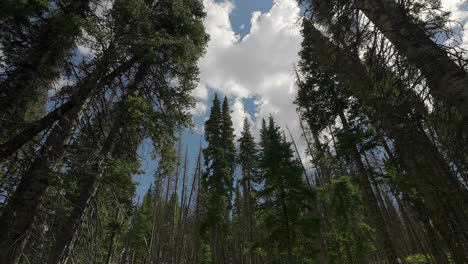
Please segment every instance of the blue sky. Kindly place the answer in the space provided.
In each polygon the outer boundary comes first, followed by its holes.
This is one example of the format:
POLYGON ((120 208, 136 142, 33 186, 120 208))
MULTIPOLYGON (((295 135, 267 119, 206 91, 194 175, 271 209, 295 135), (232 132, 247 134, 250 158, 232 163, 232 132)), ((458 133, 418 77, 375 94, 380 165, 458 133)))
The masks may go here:
MULTIPOLYGON (((254 11, 261 11, 263 14, 269 11, 273 5, 273 0, 237 0, 233 2, 236 8, 232 12, 230 18, 232 24, 233 30, 237 33, 242 37, 243 37, 249 32, 251 27, 250 22, 251 16, 254 11)), ((218 0, 217 2, 223 2, 218 0)))
MULTIPOLYGON (((252 13, 256 11, 267 13, 273 5, 273 0, 237 0, 232 2, 235 7, 230 14, 230 22, 232 25, 232 30, 242 38, 246 36, 250 32, 251 26, 251 21, 252 13)), ((139 151, 142 158, 142 170, 146 172, 141 175, 135 175, 134 179, 140 183, 137 187, 137 195, 136 199, 143 196, 151 184, 154 180, 154 174, 157 168, 157 162, 150 159, 150 142, 145 142, 139 151)), ((188 147, 189 156, 193 162, 189 167, 189 176, 192 176, 200 141, 203 137, 199 130, 187 129, 182 138, 182 144, 188 147)), ((243 98, 242 101, 246 111, 253 117, 255 113, 255 97, 250 98, 243 98)), ((194 115, 194 121, 197 127, 203 126, 205 120, 209 113, 209 110, 199 115, 194 115)), ((210 103, 216 91, 211 90, 207 100, 210 103)), ((216 0, 217 3, 222 3, 225 1, 216 0)), ((230 103, 232 103, 233 99, 230 99, 230 103)), ((223 94, 218 92, 221 97, 223 94)))
MULTIPOLYGON (((299 59, 298 55, 301 45, 302 37, 300 33, 300 10, 295 0, 203 0, 207 14, 204 24, 210 38, 205 56, 199 60, 200 82, 192 94, 198 102, 192 111, 195 124, 194 130, 184 132, 183 144, 189 147, 190 154, 194 163, 203 129, 203 124, 209 112, 213 96, 216 92, 220 97, 226 95, 229 99, 236 136, 241 131, 243 118, 248 118, 257 132, 262 119, 272 115, 283 130, 289 128, 303 159, 305 158, 304 149, 295 106, 293 102, 295 97, 295 81, 294 68, 299 59)), ((155 162, 148 159, 148 146, 140 148, 140 154, 144 159, 142 168, 146 174, 136 176, 135 179, 140 182, 137 192, 141 197, 154 179, 155 162)), ((452 12, 452 20, 460 22, 459 28, 465 28, 468 15, 466 5, 460 0, 442 0, 443 7, 452 12)), ((468 33, 459 40, 460 47, 468 49, 468 33)))

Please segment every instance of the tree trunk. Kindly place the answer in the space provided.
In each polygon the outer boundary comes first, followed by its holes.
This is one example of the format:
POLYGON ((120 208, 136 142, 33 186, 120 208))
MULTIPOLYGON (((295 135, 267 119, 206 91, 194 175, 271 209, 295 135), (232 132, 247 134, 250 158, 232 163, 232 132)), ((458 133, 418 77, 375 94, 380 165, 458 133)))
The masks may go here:
POLYGON ((124 125, 123 123, 125 119, 120 114, 113 126, 103 146, 102 150, 99 154, 99 159, 92 165, 90 173, 81 179, 82 183, 79 196, 75 202, 73 209, 69 216, 62 226, 54 243, 53 249, 48 259, 48 264, 67 264, 68 258, 76 240, 76 235, 79 230, 86 211, 97 192, 99 180, 102 176, 103 172, 103 167, 105 162, 117 143, 118 135, 120 128, 124 125))
MULTIPOLYGON (((356 146, 352 146, 350 154, 352 162, 355 168, 355 173, 361 189, 366 209, 366 214, 371 223, 377 230, 378 234, 377 241, 380 241, 383 249, 384 256, 388 263, 394 264, 398 264, 398 254, 392 242, 392 237, 387 228, 387 222, 381 208, 380 209, 379 204, 371 184, 368 173, 361 159, 361 156, 356 146)), ((340 111, 339 116, 345 130, 349 132, 351 129, 343 112, 344 111, 340 111)))
MULTIPOLYGON (((395 152, 406 176, 402 178, 401 188, 414 188, 423 199, 423 203, 435 223, 435 227, 450 246, 452 254, 455 258, 457 263, 464 263, 466 258, 463 249, 467 244, 467 238, 468 233, 465 225, 468 200, 467 191, 461 187, 456 177, 452 173, 449 166, 433 144, 413 120, 414 112, 414 105, 406 99, 396 105, 392 104, 388 98, 381 98, 382 92, 370 77, 361 61, 348 51, 337 47, 333 44, 311 25, 306 25, 306 31, 314 36, 311 40, 320 52, 315 58, 323 63, 327 70, 337 75, 345 88, 346 92, 356 97, 365 108, 366 113, 375 125, 387 132, 389 137, 395 141, 395 152), (330 63, 330 59, 337 59, 341 62, 330 63)), ((404 94, 404 98, 414 98, 410 95, 404 94)))
POLYGON ((77 103, 69 110, 52 130, 30 167, 21 180, 17 188, 5 208, 3 214, 0 218, 0 232, 1 236, 0 251, 0 259, 5 260, 5 264, 15 263, 18 259, 20 253, 26 242, 27 237, 41 203, 44 195, 54 178, 54 174, 58 167, 65 153, 65 146, 72 136, 76 126, 81 118, 81 113, 87 106, 90 99, 93 94, 100 86, 99 81, 108 70, 109 64, 111 60, 114 46, 111 44, 110 48, 106 51, 97 67, 95 71, 79 85, 80 89, 74 94, 72 100, 77 103))
POLYGON ((82 103, 82 101, 89 92, 82 92, 87 90, 89 85, 93 82, 97 82, 100 77, 99 86, 103 86, 107 84, 124 71, 128 70, 135 61, 135 59, 130 59, 129 61, 118 67, 110 73, 106 75, 104 72, 98 72, 92 74, 84 80, 81 84, 77 85, 76 90, 80 92, 70 99, 70 100, 40 119, 32 122, 25 126, 23 130, 11 138, 6 142, 0 145, 0 162, 12 155, 28 142, 32 140, 35 136, 44 131, 54 124, 54 123, 62 118, 69 112, 82 103))
POLYGON ((421 27, 413 22, 415 20, 394 0, 357 0, 356 5, 396 47, 401 53, 405 55, 412 64, 419 68, 427 80, 433 97, 459 109, 464 119, 464 126, 468 126, 468 74, 449 57, 446 51, 436 44, 430 38, 421 27))
POLYGON ((16 263, 26 242, 26 238, 35 220, 35 217, 40 207, 44 195, 54 178, 54 174, 61 161, 65 151, 65 146, 70 139, 77 123, 80 120, 81 112, 87 104, 88 100, 84 100, 80 106, 76 108, 63 118, 53 130, 40 150, 38 155, 32 163, 30 168, 23 177, 12 197, 4 209, 4 213, 0 219, 0 235, 1 233, 0 258, 7 264, 11 264, 16 263))

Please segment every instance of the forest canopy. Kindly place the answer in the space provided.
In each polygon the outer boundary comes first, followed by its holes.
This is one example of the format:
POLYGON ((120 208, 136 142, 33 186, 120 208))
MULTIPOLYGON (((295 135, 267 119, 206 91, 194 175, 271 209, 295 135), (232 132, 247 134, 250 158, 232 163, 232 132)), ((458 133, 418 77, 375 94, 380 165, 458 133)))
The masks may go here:
MULTIPOLYGON (((201 78, 214 73, 202 72, 201 62, 212 48, 221 49, 210 40, 219 36, 207 26, 207 9, 220 6, 231 12, 234 4, 228 0, 220 3, 208 0, 3 0, 0 8, 0 264, 51 264, 94 263, 117 264, 259 264, 263 263, 280 264, 463 264, 468 263, 468 93, 467 51, 449 41, 456 34, 451 16, 438 0, 297 0, 293 6, 301 15, 294 24, 302 42, 295 65, 286 65, 294 81, 293 89, 284 85, 280 95, 294 97, 294 134, 276 112, 248 114, 262 103, 258 100, 239 118, 238 111, 242 100, 219 88, 206 94, 207 114, 198 122, 201 78), (138 183, 136 175, 144 175, 149 185, 138 183), (155 165, 153 171, 143 165, 148 159, 155 165)), ((259 21, 275 18, 270 14, 253 13, 251 34, 257 30, 259 21)), ((231 35, 234 43, 248 43, 253 35, 231 35)), ((265 38, 262 42, 269 46, 280 45, 265 38)), ((230 63, 229 57, 219 56, 221 63, 230 63)), ((271 78, 270 85, 285 84, 271 78)), ((235 86, 230 78, 221 80, 235 86)))

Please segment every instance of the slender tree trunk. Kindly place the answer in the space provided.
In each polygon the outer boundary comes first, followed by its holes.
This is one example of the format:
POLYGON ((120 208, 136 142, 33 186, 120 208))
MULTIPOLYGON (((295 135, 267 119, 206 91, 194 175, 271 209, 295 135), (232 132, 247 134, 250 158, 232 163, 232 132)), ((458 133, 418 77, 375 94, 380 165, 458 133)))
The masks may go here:
POLYGON ((292 239, 292 231, 290 225, 290 220, 288 212, 288 207, 286 203, 286 198, 287 200, 283 176, 282 175, 278 175, 279 179, 278 179, 280 186, 280 200, 282 213, 283 217, 282 221, 285 229, 286 234, 287 254, 287 263, 289 264, 293 264, 295 263, 293 254, 293 250, 292 247, 294 242, 292 239))
MULTIPOLYGON (((376 227, 378 234, 377 240, 382 243, 384 256, 388 263, 394 264, 398 264, 398 254, 392 242, 392 237, 387 229, 386 220, 379 205, 378 201, 372 187, 368 173, 361 159, 361 156, 356 146, 352 146, 350 155, 355 168, 355 172, 358 176, 358 180, 363 196, 366 207, 367 216, 370 220, 373 226, 376 227)), ((344 128, 346 131, 350 131, 350 127, 344 114, 343 111, 339 111, 339 115, 344 128)))
POLYGON ((186 200, 186 179, 188 167, 187 168, 188 156, 188 147, 187 145, 185 150, 184 165, 184 169, 182 182, 182 186, 181 203, 179 213, 179 221, 177 231, 176 242, 174 248, 174 259, 176 264, 180 262, 181 258, 183 258, 183 254, 182 254, 184 246, 184 233, 186 218, 185 210, 186 206, 185 202, 186 200))
POLYGON ((4 209, 4 213, 0 218, 0 237, 2 238, 0 244, 0 259, 4 259, 6 264, 16 263, 25 244, 29 232, 42 201, 42 199, 50 184, 54 178, 54 174, 58 167, 62 159, 65 152, 65 146, 72 136, 76 126, 81 118, 82 111, 86 108, 92 95, 99 87, 99 81, 102 77, 101 75, 107 72, 113 50, 114 49, 111 48, 104 54, 101 62, 93 73, 79 85, 80 89, 74 94, 72 100, 76 102, 75 106, 69 110, 52 130, 30 167, 21 180, 17 188, 8 203, 4 209))
MULTIPOLYGON (((193 258, 193 254, 194 253, 189 250, 193 250, 193 246, 188 242, 186 244, 185 241, 185 236, 186 236, 188 220, 189 214, 191 210, 192 198, 195 192, 195 187, 197 183, 198 173, 200 169, 201 163, 201 147, 198 154, 198 156, 196 166, 191 185, 188 201, 184 211, 185 218, 184 216, 183 222, 182 229, 181 228, 182 235, 181 239, 183 244, 181 250, 180 255, 183 260, 187 260, 193 258)), ((189 241, 191 240, 189 239, 195 240, 195 237, 190 237, 189 235, 188 240, 189 241)), ((193 219, 194 221, 197 219, 193 219)))
POLYGON ((395 152, 399 162, 406 174, 400 187, 410 186, 415 189, 422 198, 423 202, 435 224, 434 226, 449 244, 456 263, 463 263, 467 261, 463 248, 466 248, 467 242, 466 238, 468 233, 464 224, 466 217, 468 198, 467 191, 461 187, 457 179, 452 173, 448 165, 437 149, 422 130, 414 124, 413 115, 414 117, 413 105, 407 100, 400 101, 398 107, 389 102, 387 98, 380 98, 372 95, 371 91, 378 90, 360 60, 345 50, 338 48, 333 44, 311 25, 307 25, 306 30, 315 37, 312 40, 320 51, 317 55, 317 59, 331 72, 336 73, 348 92, 357 98, 366 108, 367 114, 377 127, 382 128, 395 143, 395 152), (340 63, 333 63, 333 67, 330 66, 330 58, 340 58, 340 63))
POLYGON ((0 162, 12 155, 28 142, 32 140, 37 135, 50 127, 59 120, 65 117, 67 114, 78 106, 81 105, 91 91, 87 92, 89 86, 94 82, 99 82, 99 87, 106 85, 124 71, 128 70, 135 61, 135 59, 130 59, 129 61, 121 65, 107 75, 104 71, 95 72, 89 76, 79 84, 77 85, 76 89, 78 93, 72 96, 71 100, 63 104, 40 119, 25 125, 24 129, 4 143, 0 145, 0 162))
POLYGON ((175 174, 175 182, 173 194, 174 196, 174 200, 172 205, 171 226, 170 236, 168 257, 169 261, 170 264, 173 264, 174 262, 176 246, 177 232, 176 228, 177 224, 177 218, 178 190, 178 186, 181 167, 181 153, 182 143, 180 138, 179 142, 178 153, 177 152, 178 159, 177 168, 175 174))
MULTIPOLYGON (((114 249, 115 242, 115 238, 117 234, 118 230, 112 230, 112 233, 109 239, 109 243, 106 256, 105 259, 104 264, 110 264, 111 262, 112 257, 114 249)), ((119 217, 119 209, 117 206, 117 210, 115 216, 115 220, 117 221, 119 217)))
MULTIPOLYGON (((119 139, 120 129, 125 126, 125 122, 128 115, 128 109, 124 107, 124 98, 117 107, 118 112, 116 115, 109 133, 104 143, 101 151, 99 155, 99 159, 95 161, 91 167, 90 174, 81 179, 81 186, 80 193, 69 216, 59 231, 59 234, 54 242, 53 249, 48 259, 48 264, 66 264, 76 239, 76 235, 82 222, 86 211, 89 207, 90 203, 97 193, 99 180, 102 178, 105 163, 117 144, 119 139)), ((139 84, 143 79, 147 70, 146 66, 142 65, 139 69, 132 85, 129 89, 129 95, 135 95, 139 84)))
MULTIPOLYGON (((428 227, 428 218, 423 214, 419 213, 420 215, 418 223, 414 223, 410 210, 403 202, 398 195, 392 192, 399 206, 401 214, 404 220, 405 225, 409 231, 409 233, 413 236, 413 240, 419 245, 422 252, 429 252, 434 261, 438 264, 448 264, 449 262, 445 253, 444 253, 446 246, 441 240, 439 236, 432 227, 426 228, 427 232, 425 234, 421 226, 421 220, 422 218, 422 225, 428 227), (427 244, 428 246, 424 245, 427 244)), ((396 159, 385 140, 382 141, 383 145, 386 152, 388 156, 394 167, 399 173, 404 174, 399 165, 396 159)))
POLYGON ((1 236, 0 249, 0 258, 7 264, 13 264, 17 262, 20 256, 22 249, 27 241, 26 239, 33 224, 45 193, 54 177, 54 174, 58 167, 65 152, 65 145, 70 139, 77 123, 81 116, 81 112, 86 105, 88 100, 84 100, 83 103, 72 111, 54 127, 40 151, 37 157, 32 163, 28 171, 23 177, 12 197, 4 209, 4 213, 0 219, 0 232, 1 236))
POLYGON ((125 114, 121 113, 118 117, 111 130, 107 138, 99 155, 100 158, 92 165, 91 173, 81 178, 82 184, 79 196, 71 213, 64 225, 63 225, 55 242, 51 254, 48 259, 48 264, 66 264, 77 237, 76 235, 79 230, 86 211, 97 192, 99 180, 103 174, 103 167, 109 155, 113 150, 119 138, 118 134, 120 129, 124 124, 125 114))
MULTIPOLYGON (((432 96, 438 99, 458 108, 464 118, 464 122, 468 122, 468 74, 449 57, 446 51, 432 41, 422 28, 414 22, 414 20, 403 7, 394 0, 357 0, 356 5, 396 47, 399 51, 407 57, 409 61, 421 70, 428 82, 432 96)), ((465 128, 468 123, 465 123, 465 128)))

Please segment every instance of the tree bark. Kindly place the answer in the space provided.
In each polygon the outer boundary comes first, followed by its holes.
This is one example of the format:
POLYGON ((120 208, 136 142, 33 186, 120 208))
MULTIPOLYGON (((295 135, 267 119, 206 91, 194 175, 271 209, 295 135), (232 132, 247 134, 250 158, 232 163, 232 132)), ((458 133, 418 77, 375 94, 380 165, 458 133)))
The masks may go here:
MULTIPOLYGON (((388 263, 398 264, 398 254, 392 242, 392 237, 387 227, 387 223, 383 211, 384 209, 379 207, 378 201, 371 184, 368 173, 361 159, 361 156, 356 146, 351 146, 350 155, 352 162, 357 180, 361 188, 366 209, 367 217, 371 223, 377 230, 378 237, 377 240, 380 241, 382 246, 384 255, 388 263)), ((339 116, 345 131, 350 131, 351 129, 345 116, 343 111, 339 111, 339 116)))
POLYGON ((105 75, 99 82, 101 87, 107 84, 124 71, 128 70, 135 60, 132 59, 118 67, 110 73, 106 75, 102 72, 93 74, 76 87, 76 88, 79 93, 72 97, 71 100, 63 104, 59 107, 40 119, 32 122, 25 126, 23 130, 11 138, 6 142, 0 145, 0 162, 12 155, 28 142, 32 140, 35 136, 44 131, 66 115, 70 111, 83 102, 82 101, 84 95, 83 90, 87 90, 86 86, 90 85, 90 82, 97 81, 96 77, 100 75, 105 75))
POLYGON ((356 5, 376 26, 392 43, 398 50, 408 58, 409 62, 419 68, 427 80, 433 97, 450 105, 458 108, 464 119, 464 127, 468 127, 468 76, 467 72, 455 63, 441 47, 434 43, 422 28, 414 22, 413 18, 402 9, 404 8, 394 0, 356 0, 356 5))
POLYGON ((461 187, 455 175, 451 172, 450 168, 436 147, 414 121, 414 105, 406 99, 395 105, 389 102, 388 98, 381 98, 382 94, 381 89, 376 88, 377 84, 373 82, 361 61, 348 51, 334 45, 316 29, 311 25, 307 25, 306 30, 315 37, 310 39, 320 52, 316 57, 324 66, 326 70, 337 74, 346 92, 355 97, 365 106, 366 113, 375 125, 388 133, 388 136, 394 140, 396 153, 398 160, 406 174, 399 187, 409 192, 412 187, 421 196, 424 205, 428 211, 436 229, 450 246, 452 254, 458 263, 466 263, 466 256, 462 249, 466 248, 468 232, 464 223, 466 219, 468 199, 467 191, 461 187), (335 60, 336 64, 329 62, 335 60))

